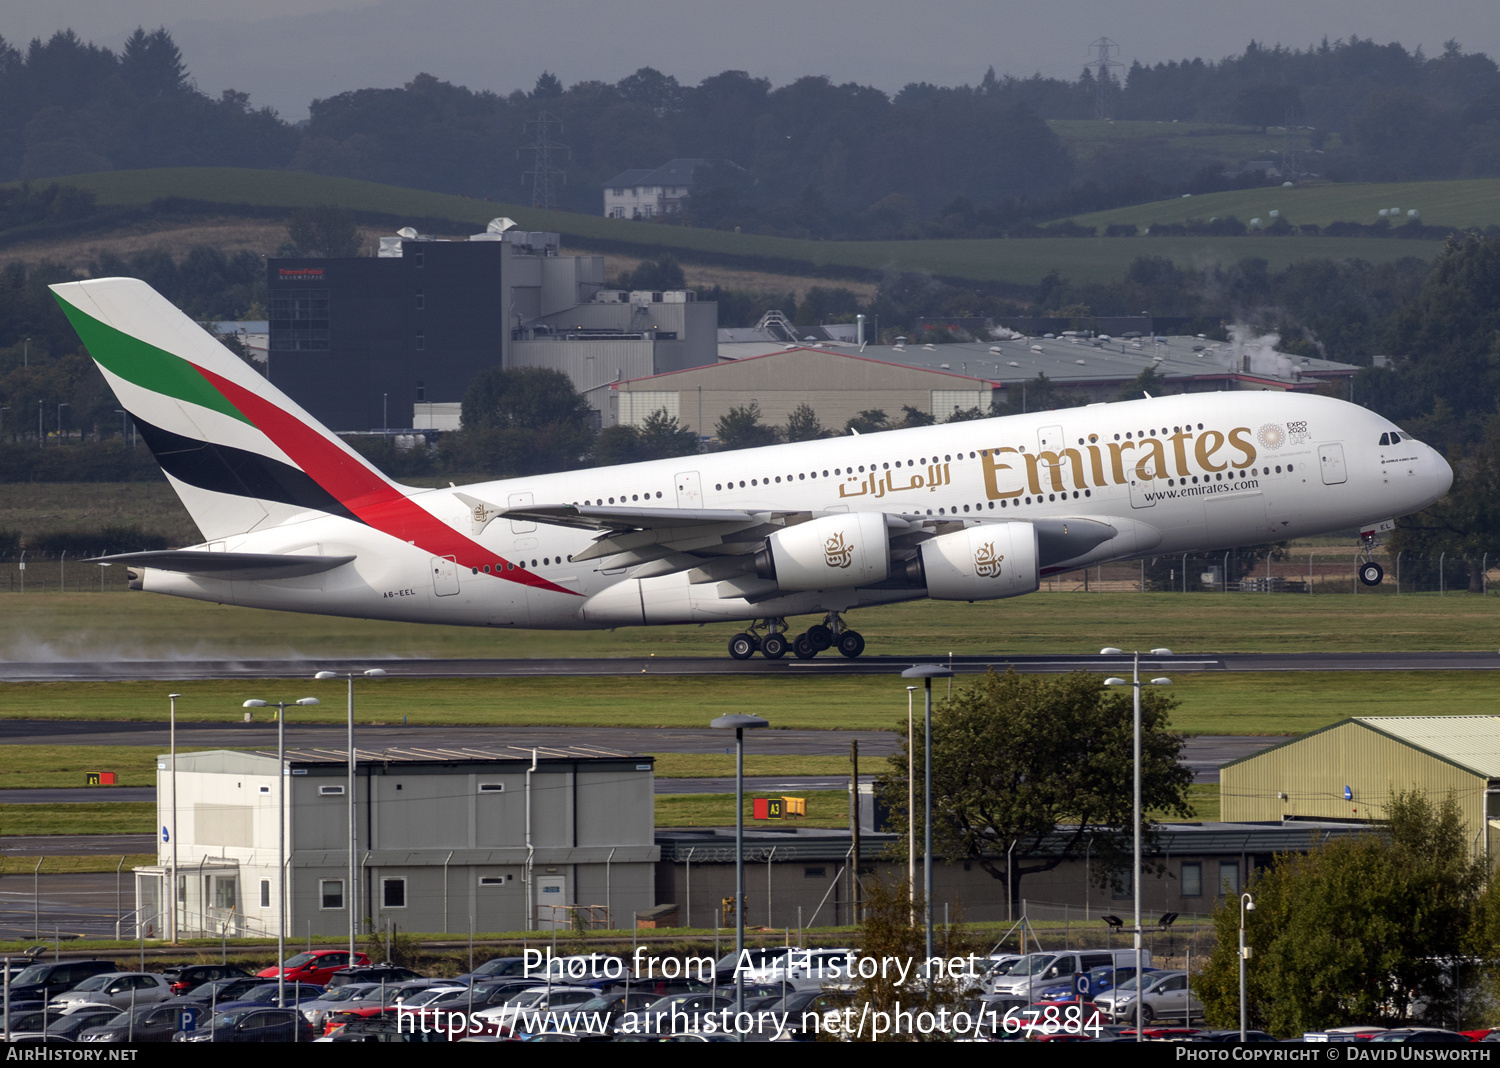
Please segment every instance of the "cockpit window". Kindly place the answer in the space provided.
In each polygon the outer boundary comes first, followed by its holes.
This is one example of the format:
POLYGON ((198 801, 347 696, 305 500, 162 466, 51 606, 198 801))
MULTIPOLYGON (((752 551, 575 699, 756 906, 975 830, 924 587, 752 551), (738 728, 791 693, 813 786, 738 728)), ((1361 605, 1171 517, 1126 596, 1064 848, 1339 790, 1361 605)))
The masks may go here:
POLYGON ((1403 439, 1403 434, 1393 431, 1381 435, 1379 444, 1383 446, 1399 444, 1403 439))
POLYGON ((1391 444, 1390 439, 1391 435, 1389 433, 1385 433, 1380 436, 1379 444, 1382 446, 1387 446, 1391 444))

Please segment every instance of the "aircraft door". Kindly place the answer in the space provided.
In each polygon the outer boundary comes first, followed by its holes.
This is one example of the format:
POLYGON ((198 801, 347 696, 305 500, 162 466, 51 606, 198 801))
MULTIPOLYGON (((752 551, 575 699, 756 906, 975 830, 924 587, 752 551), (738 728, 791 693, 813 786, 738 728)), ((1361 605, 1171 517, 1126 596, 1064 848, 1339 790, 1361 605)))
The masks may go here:
MULTIPOLYGON (((514 509, 531 508, 534 504, 534 495, 530 492, 521 492, 508 495, 508 509, 514 509)), ((536 530, 536 523, 520 520, 511 520, 511 528, 513 533, 528 533, 536 530)))
POLYGON ((698 472, 686 472, 675 475, 677 503, 677 508, 701 508, 703 504, 703 499, 700 476, 698 472))
POLYGON ((1153 490, 1151 481, 1132 476, 1130 480, 1130 490, 1131 504, 1134 509, 1154 507, 1156 494, 1153 490))
POLYGON ((1347 474, 1344 456, 1341 444, 1328 444, 1320 447, 1319 452, 1322 480, 1325 485, 1336 485, 1345 483, 1347 479, 1347 474))
POLYGON ((1038 430, 1038 451, 1055 451, 1063 447, 1063 433, 1061 425, 1042 428, 1038 430))
POLYGON ((445 596, 454 595, 459 592, 458 571, 455 557, 434 557, 431 561, 434 588, 437 596, 445 596))

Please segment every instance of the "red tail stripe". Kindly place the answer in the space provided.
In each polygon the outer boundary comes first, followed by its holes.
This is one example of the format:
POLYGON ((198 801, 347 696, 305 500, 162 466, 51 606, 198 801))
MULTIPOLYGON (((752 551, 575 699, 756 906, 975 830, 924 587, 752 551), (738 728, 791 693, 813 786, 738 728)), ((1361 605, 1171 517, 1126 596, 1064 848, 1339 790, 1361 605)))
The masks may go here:
POLYGON ((439 557, 454 557, 459 565, 470 569, 490 567, 495 577, 552 592, 580 595, 519 566, 510 571, 506 560, 463 535, 411 501, 371 468, 301 421, 252 392, 208 370, 199 367, 199 372, 312 478, 369 526, 439 557))

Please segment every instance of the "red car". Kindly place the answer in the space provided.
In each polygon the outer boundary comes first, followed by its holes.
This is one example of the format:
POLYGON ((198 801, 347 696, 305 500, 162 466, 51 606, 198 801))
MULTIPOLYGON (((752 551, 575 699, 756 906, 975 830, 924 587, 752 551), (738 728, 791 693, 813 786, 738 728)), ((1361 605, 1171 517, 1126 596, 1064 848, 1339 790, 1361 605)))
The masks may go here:
MULTIPOLYGON (((257 973, 258 977, 274 979, 283 974, 287 981, 298 981, 325 986, 334 972, 351 964, 349 951, 345 950, 316 950, 300 953, 288 959, 282 968, 270 967, 257 973)), ((365 953, 355 953, 353 965, 367 965, 370 961, 365 953)))

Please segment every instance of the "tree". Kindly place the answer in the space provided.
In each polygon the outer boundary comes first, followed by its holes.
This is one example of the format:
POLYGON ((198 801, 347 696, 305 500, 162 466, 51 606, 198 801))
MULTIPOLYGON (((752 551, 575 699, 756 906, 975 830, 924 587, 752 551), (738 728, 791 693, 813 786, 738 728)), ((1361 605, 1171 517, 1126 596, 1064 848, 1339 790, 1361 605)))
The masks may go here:
POLYGON ((814 440, 824 437, 826 433, 813 409, 803 402, 788 415, 785 436, 787 442, 797 442, 814 440))
MULTIPOLYGON (((989 674, 935 707, 933 733, 933 827, 935 852, 947 860, 971 862, 1006 885, 1011 902, 1019 906, 1021 879, 1088 853, 1101 880, 1113 880, 1130 855, 1132 790, 1132 694, 1126 689, 1107 691, 1099 677, 1082 671, 1061 676, 1021 675, 1009 670, 1005 675, 989 674)), ((1177 702, 1158 691, 1142 689, 1143 762, 1142 797, 1146 809, 1188 816, 1186 793, 1191 775, 1178 761, 1184 740, 1168 731, 1168 714, 1177 702)), ((914 752, 892 756, 893 771, 879 780, 879 790, 905 843, 907 761, 923 766, 922 738, 917 735, 914 752)))
MULTIPOLYGON (((1420 793, 1398 792, 1385 804, 1386 834, 1333 839, 1300 854, 1282 854, 1252 885, 1256 909, 1247 916, 1247 942, 1251 950, 1246 982, 1251 1025, 1285 1036, 1353 1023, 1409 1024, 1415 1016, 1452 1022, 1454 988, 1444 980, 1442 958, 1459 956, 1475 943, 1472 922, 1485 880, 1485 861, 1472 857, 1463 817, 1453 797, 1436 804, 1420 793)), ((1238 899, 1227 899, 1214 915, 1218 943, 1195 987, 1213 1026, 1232 1027, 1238 1018, 1238 899)))
POLYGON ((681 425, 677 417, 670 415, 662 408, 644 418, 639 432, 642 450, 642 459, 648 460, 693 455, 699 451, 700 441, 696 432, 681 425))
POLYGON ((361 238, 351 213, 334 205, 326 204, 298 210, 288 226, 288 237, 295 255, 307 257, 352 257, 358 254, 361 244, 361 238))
POLYGON ((501 474, 526 474, 569 469, 579 465, 595 443, 591 410, 564 374, 554 370, 528 367, 509 369, 493 367, 477 375, 462 401, 462 432, 444 438, 443 447, 459 468, 488 470, 501 474))
POLYGON ((845 432, 872 433, 890 429, 888 417, 884 410, 878 409, 862 411, 846 422, 845 432))
POLYGON ((716 421, 716 434, 721 448, 731 450, 775 444, 777 437, 776 429, 760 423, 761 413, 757 402, 753 401, 748 406, 734 407, 716 421))

